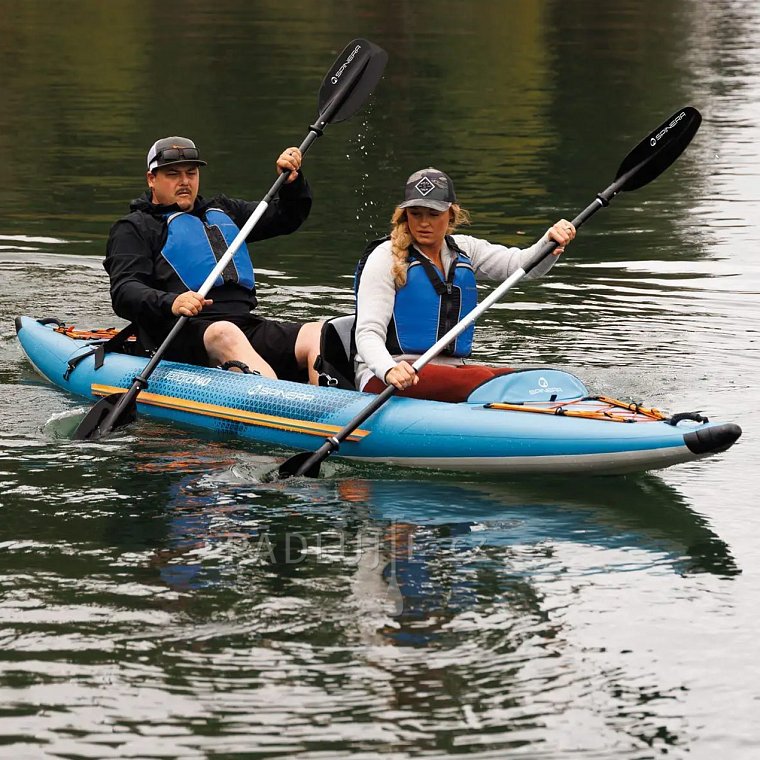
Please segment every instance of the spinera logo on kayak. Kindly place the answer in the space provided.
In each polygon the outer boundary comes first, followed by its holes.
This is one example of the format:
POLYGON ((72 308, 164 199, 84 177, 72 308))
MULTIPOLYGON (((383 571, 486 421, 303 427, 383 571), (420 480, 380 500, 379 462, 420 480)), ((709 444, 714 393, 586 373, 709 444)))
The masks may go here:
POLYGON ((334 85, 338 84, 339 79, 345 70, 352 61, 356 55, 359 50, 361 49, 361 45, 357 45, 348 57, 346 61, 331 79, 331 83, 334 85))
POLYGON ((559 386, 549 388, 549 382, 542 375, 538 380, 538 388, 529 389, 528 393, 532 396, 533 395, 544 393, 553 393, 560 394, 563 392, 563 388, 559 386))
POLYGON ((188 371, 172 369, 167 372, 166 379, 182 385, 206 386, 210 384, 212 378, 204 377, 199 377, 193 373, 188 371))
POLYGON ((248 389, 247 394, 250 396, 263 396, 276 398, 288 401, 294 401, 313 402, 315 398, 314 394, 307 393, 296 391, 288 391, 276 388, 260 387, 248 389))
POLYGON ((678 116, 677 116, 665 127, 656 135, 650 139, 650 146, 655 147, 659 141, 668 131, 676 126, 681 119, 685 117, 686 113, 682 111, 678 116))

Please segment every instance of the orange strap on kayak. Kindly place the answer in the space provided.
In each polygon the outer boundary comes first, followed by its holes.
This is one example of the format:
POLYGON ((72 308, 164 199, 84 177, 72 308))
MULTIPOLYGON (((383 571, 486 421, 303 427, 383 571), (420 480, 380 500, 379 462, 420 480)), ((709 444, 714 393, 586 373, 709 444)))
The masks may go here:
MULTIPOLYGON (((73 326, 60 325, 54 328, 55 331, 74 339, 83 340, 107 340, 114 337, 119 334, 120 330, 116 328, 77 329, 73 326)), ((136 336, 132 336, 126 339, 132 341, 136 340, 136 336)))
POLYGON ((79 363, 90 356, 94 356, 94 367, 97 371, 103 366, 106 353, 123 351, 125 344, 136 341, 136 335, 137 327, 133 322, 120 330, 113 328, 78 330, 76 328, 59 323, 54 330, 70 338, 83 341, 88 349, 69 358, 63 377, 67 381, 79 363))
POLYGON ((606 396, 597 396, 592 398, 603 403, 606 403, 619 408, 623 408, 629 411, 640 414, 655 420, 664 420, 670 417, 656 408, 649 407, 645 407, 636 402, 626 402, 606 396))
POLYGON ((656 409, 642 406, 634 402, 627 402, 604 396, 595 396, 568 402, 554 403, 549 403, 539 406, 530 406, 523 404, 513 404, 500 402, 490 403, 485 406, 490 409, 529 412, 559 416, 575 417, 627 423, 656 420, 660 421, 670 419, 667 415, 656 409), (598 402, 598 406, 589 408, 589 402, 598 402), (574 408, 574 405, 583 403, 584 408, 574 408))

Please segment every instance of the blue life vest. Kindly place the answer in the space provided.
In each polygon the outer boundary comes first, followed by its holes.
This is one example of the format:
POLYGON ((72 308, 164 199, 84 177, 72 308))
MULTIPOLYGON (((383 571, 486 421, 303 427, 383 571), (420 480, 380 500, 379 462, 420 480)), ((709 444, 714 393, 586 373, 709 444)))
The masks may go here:
MULTIPOLYGON (((451 264, 445 281, 431 261, 412 246, 407 250, 409 263, 406 284, 396 294, 393 313, 386 333, 386 347, 391 355, 406 354, 423 354, 477 305, 476 279, 470 259, 456 244, 451 236, 446 236, 446 245, 457 256, 451 264)), ((466 357, 471 354, 475 324, 471 324, 440 353, 447 356, 466 357)), ((381 239, 370 244, 357 268, 355 287, 358 293, 358 284, 369 253, 385 240, 381 239)))
MULTIPOLYGON (((198 291, 207 277, 222 257, 239 232, 239 228, 227 214, 219 209, 210 208, 204 213, 205 220, 186 212, 178 212, 167 216, 168 233, 162 254, 189 290, 198 291)), ((234 283, 251 291, 255 291, 255 277, 247 246, 243 242, 212 287, 217 287, 227 283, 234 283)))

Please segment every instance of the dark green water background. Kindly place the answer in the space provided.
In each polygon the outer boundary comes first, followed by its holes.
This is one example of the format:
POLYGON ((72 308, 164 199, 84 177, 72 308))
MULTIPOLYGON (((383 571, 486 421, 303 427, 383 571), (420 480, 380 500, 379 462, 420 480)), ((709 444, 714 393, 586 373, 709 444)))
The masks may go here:
POLYGON ((0 757, 338 757, 753 758, 760 754, 757 622, 760 563, 757 516, 760 397, 757 388, 760 281, 760 8, 742 0, 499 1, 225 0, 209 2, 0 2, 0 757), (407 174, 430 163, 450 173, 481 237, 526 246, 558 216, 572 217, 609 184, 627 151, 670 113, 689 103, 702 111, 705 122, 685 155, 653 185, 617 199, 587 225, 549 277, 516 288, 479 322, 477 356, 522 365, 555 364, 577 372, 594 391, 634 398, 674 411, 696 410, 743 425, 745 436, 729 453, 704 461, 636 477, 513 480, 452 476, 330 463, 320 481, 268 483, 262 477, 286 455, 142 421, 128 434, 98 445, 74 445, 61 434, 62 419, 81 405, 36 377, 15 340, 14 315, 55 316, 80 325, 114 325, 101 260, 109 226, 142 190, 145 152, 157 137, 177 133, 195 138, 207 160, 201 190, 257 199, 271 186, 276 153, 306 136, 322 76, 340 50, 357 35, 386 47, 391 59, 378 92, 357 119, 329 129, 306 158, 316 206, 304 229, 255 250, 264 314, 307 319, 351 311, 352 269, 366 239, 383 232, 407 174))

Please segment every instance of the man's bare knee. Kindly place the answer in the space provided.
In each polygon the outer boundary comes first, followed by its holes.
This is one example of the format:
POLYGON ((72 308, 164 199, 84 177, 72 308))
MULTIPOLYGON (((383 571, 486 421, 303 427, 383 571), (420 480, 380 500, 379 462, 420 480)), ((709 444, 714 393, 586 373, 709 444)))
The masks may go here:
POLYGON ((241 340, 247 342, 245 336, 237 326, 228 321, 213 322, 205 331, 203 338, 206 351, 211 355, 216 357, 225 356, 232 351, 240 344, 241 340))
POLYGON ((265 377, 276 379, 276 374, 270 365, 254 350, 244 332, 234 323, 227 321, 220 321, 212 324, 207 328, 204 334, 204 344, 209 357, 215 362, 219 364, 234 360, 242 362, 265 377))
POLYGON ((304 324, 300 329, 295 344, 295 356, 300 367, 304 367, 309 361, 311 357, 315 358, 319 353, 320 341, 323 322, 312 322, 304 324))
POLYGON ((303 325, 299 331, 296 341, 294 351, 296 360, 300 368, 306 368, 308 373, 310 383, 317 386, 319 382, 318 375, 313 365, 320 351, 320 344, 323 322, 311 322, 303 325))

